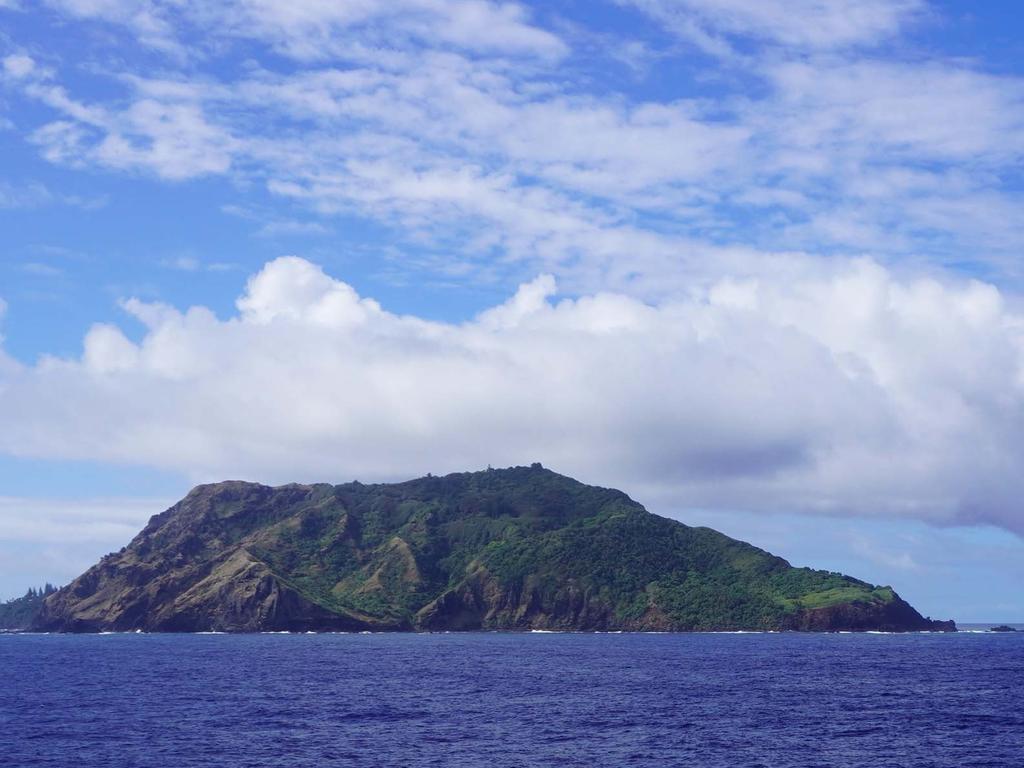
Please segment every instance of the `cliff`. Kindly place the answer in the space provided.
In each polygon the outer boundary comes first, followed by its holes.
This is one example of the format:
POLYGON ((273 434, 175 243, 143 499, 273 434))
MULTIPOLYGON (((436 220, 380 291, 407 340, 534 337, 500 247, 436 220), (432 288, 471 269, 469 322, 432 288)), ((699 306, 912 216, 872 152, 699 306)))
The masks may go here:
POLYGON ((182 501, 154 518, 127 547, 106 557, 66 587, 46 599, 32 626, 36 630, 84 632, 104 631, 507 630, 922 630, 955 628, 923 617, 888 587, 877 587, 840 574, 791 567, 785 560, 706 528, 697 528, 651 514, 620 491, 588 486, 537 466, 429 477, 391 485, 289 485, 275 488, 233 481, 197 487, 182 501))

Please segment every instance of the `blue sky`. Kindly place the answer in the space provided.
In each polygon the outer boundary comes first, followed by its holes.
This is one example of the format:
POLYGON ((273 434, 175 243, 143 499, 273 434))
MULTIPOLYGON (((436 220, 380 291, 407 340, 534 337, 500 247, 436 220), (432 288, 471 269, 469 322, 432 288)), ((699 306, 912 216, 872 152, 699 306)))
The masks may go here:
POLYGON ((66 582, 197 482, 234 477, 265 481, 380 479, 537 461, 586 481, 621 487, 657 512, 722 529, 803 563, 891 584, 928 614, 965 620, 1023 620, 1024 311, 1021 307, 1024 128, 1023 22, 1014 5, 888 0, 635 0, 533 4, 480 0, 294 1, 0 0, 0 598, 46 580, 66 582))

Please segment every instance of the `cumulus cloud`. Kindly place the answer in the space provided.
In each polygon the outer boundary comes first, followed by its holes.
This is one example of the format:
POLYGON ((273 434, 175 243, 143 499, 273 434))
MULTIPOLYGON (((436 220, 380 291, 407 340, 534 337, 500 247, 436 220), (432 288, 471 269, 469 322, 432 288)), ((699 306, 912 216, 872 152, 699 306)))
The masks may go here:
POLYGON ((538 460, 583 479, 623 487, 657 508, 695 507, 914 517, 940 523, 990 523, 1023 532, 1019 509, 1024 426, 1024 321, 995 287, 981 283, 904 280, 871 261, 844 262, 794 275, 719 280, 685 298, 651 304, 613 292, 558 299, 554 279, 545 275, 521 287, 510 300, 461 325, 394 315, 304 259, 289 257, 272 261, 249 280, 235 316, 221 320, 202 306, 186 310, 132 300, 123 306, 146 330, 138 343, 113 324, 97 325, 86 334, 83 356, 3 369, 0 375, 0 450, 13 455, 138 463, 182 472, 196 480, 248 477, 266 481, 384 479, 538 460))

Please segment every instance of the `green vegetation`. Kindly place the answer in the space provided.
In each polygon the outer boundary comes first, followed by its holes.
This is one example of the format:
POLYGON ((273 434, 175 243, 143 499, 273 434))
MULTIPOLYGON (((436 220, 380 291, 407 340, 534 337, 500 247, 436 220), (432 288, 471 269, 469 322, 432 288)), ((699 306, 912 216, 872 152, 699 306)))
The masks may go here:
POLYGON ((268 487, 239 482, 198 487, 176 506, 156 517, 127 548, 105 559, 61 593, 44 626, 103 628, 281 628, 332 626, 384 629, 744 629, 927 628, 929 623, 887 588, 880 588, 840 574, 793 567, 780 558, 707 528, 690 527, 652 514, 619 491, 586 485, 536 466, 423 478, 393 485, 360 484, 268 487))

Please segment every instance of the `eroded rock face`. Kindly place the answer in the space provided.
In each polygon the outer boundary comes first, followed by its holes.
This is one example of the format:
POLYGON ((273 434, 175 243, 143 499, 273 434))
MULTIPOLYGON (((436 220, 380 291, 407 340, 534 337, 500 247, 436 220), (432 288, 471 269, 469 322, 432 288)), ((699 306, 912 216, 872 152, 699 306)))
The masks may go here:
POLYGON ((694 528, 650 514, 619 491, 586 486, 537 466, 427 478, 394 485, 292 485, 275 488, 237 481, 197 487, 178 504, 154 518, 126 548, 109 556, 45 601, 33 628, 48 631, 305 631, 533 629, 626 630, 790 629, 811 631, 952 629, 951 624, 926 620, 892 591, 836 574, 795 568, 768 553, 705 528, 694 528))
POLYGON ((112 554, 46 601, 33 626, 36 630, 83 632, 110 631, 294 631, 317 630, 354 631, 399 628, 353 612, 326 608, 289 584, 246 549, 253 533, 288 517, 287 507, 308 497, 309 489, 293 485, 275 493, 272 489, 252 484, 227 483, 197 488, 176 506, 154 518, 131 544, 119 553, 112 554))

